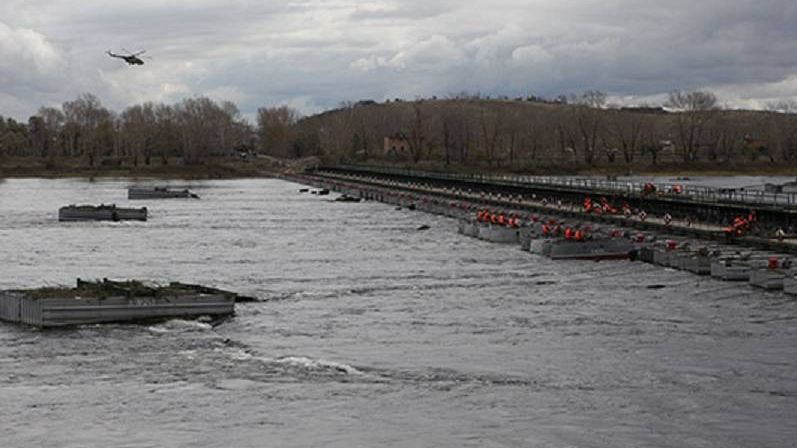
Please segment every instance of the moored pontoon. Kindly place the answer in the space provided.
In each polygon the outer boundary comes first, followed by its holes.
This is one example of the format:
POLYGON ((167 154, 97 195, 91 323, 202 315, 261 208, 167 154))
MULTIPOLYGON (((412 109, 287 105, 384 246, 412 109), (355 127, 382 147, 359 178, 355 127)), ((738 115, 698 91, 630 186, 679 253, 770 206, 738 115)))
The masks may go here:
POLYGON ((98 282, 89 282, 78 280, 75 288, 63 287, 0 291, 0 319, 42 327, 54 327, 72 325, 201 316, 216 318, 233 314, 237 294, 203 286, 174 283, 164 286, 149 286, 136 281, 117 282, 105 280, 98 282))
POLYGON ((128 188, 128 200, 161 199, 186 198, 198 199, 200 197, 186 189, 180 190, 171 190, 165 187, 142 188, 136 187, 128 188))
POLYGON ((88 205, 71 205, 59 208, 59 221, 111 221, 132 220, 147 221, 147 208, 130 208, 118 207, 114 204, 108 205, 103 204, 98 206, 88 205))

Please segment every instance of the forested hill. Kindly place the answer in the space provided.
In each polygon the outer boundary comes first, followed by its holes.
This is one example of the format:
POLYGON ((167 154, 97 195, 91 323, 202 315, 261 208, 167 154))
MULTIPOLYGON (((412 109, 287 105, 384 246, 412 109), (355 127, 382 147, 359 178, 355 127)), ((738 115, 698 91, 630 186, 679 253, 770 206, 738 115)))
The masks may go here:
POLYGON ((196 96, 174 104, 144 103, 116 112, 103 107, 98 98, 87 93, 58 107, 43 107, 25 123, 0 117, 0 168, 38 164, 42 167, 82 167, 196 166, 223 159, 251 161, 260 157, 297 158, 316 156, 329 163, 381 163, 457 169, 487 169, 507 171, 645 170, 650 168, 740 170, 756 167, 797 168, 797 115, 793 104, 782 105, 771 111, 745 111, 723 110, 710 92, 672 92, 667 107, 618 108, 606 104, 606 95, 591 91, 572 98, 547 101, 539 98, 495 99, 464 95, 443 99, 362 101, 306 117, 287 107, 260 107, 255 124, 244 119, 235 104, 196 96))
POLYGON ((548 168, 623 167, 642 169, 657 165, 690 168, 708 167, 734 169, 752 165, 797 165, 797 114, 777 112, 721 110, 711 95, 706 98, 694 98, 682 93, 677 108, 647 107, 623 108, 591 103, 588 97, 574 104, 521 100, 493 100, 478 98, 459 98, 438 100, 394 101, 383 103, 362 102, 303 119, 296 125, 311 147, 320 147, 325 155, 353 161, 363 160, 457 166, 464 165, 520 170, 548 168))

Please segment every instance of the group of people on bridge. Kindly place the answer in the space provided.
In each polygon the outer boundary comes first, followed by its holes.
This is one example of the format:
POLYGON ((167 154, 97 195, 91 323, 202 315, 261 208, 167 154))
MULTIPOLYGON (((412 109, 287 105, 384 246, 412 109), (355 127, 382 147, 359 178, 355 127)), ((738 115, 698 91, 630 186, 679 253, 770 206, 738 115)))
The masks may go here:
MULTIPOLYGON (((599 203, 594 203, 591 197, 587 196, 584 200, 583 207, 585 213, 593 213, 598 215, 605 214, 618 214, 619 210, 610 203, 604 196, 599 199, 599 203)), ((629 207, 628 204, 624 204, 623 208, 629 207)))
POLYGON ((554 218, 550 218, 549 220, 541 225, 541 232, 543 237, 552 237, 563 236, 566 240, 575 241, 583 241, 587 239, 591 230, 591 226, 587 225, 582 228, 572 227, 561 222, 557 222, 554 218))
POLYGON ((725 234, 730 237, 739 237, 743 236, 750 231, 757 220, 755 212, 750 212, 746 218, 741 216, 736 216, 730 225, 725 227, 724 230, 725 234))

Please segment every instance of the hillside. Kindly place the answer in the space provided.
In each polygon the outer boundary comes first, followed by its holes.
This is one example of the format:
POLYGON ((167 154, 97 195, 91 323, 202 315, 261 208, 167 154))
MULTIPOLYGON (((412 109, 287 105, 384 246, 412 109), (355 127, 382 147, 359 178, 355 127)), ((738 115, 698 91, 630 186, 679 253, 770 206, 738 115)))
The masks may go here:
POLYGON ((404 165, 429 169, 563 173, 613 173, 651 171, 795 172, 797 168, 797 114, 763 111, 722 110, 716 106, 716 99, 708 92, 679 92, 670 101, 678 107, 669 110, 659 107, 623 108, 605 106, 605 94, 593 91, 574 98, 549 101, 534 97, 514 100, 463 96, 447 99, 395 100, 382 102, 362 101, 306 117, 287 107, 259 108, 255 125, 244 119, 234 104, 201 97, 187 99, 172 105, 149 103, 131 106, 119 113, 106 109, 93 94, 85 94, 58 107, 43 107, 25 123, 0 117, 0 175, 12 176, 119 175, 170 175, 209 177, 247 176, 283 170, 282 166, 264 162, 265 156, 282 160, 315 157, 326 163, 358 163, 404 165))
POLYGON ((296 124, 299 148, 323 155, 328 161, 415 164, 448 167, 476 167, 520 171, 630 170, 703 169, 736 171, 753 168, 766 170, 768 166, 782 168, 797 165, 797 116, 793 114, 751 111, 734 111, 714 109, 668 112, 661 108, 617 108, 593 107, 583 104, 561 104, 516 100, 456 99, 407 101, 395 101, 382 103, 362 102, 302 119, 296 124))

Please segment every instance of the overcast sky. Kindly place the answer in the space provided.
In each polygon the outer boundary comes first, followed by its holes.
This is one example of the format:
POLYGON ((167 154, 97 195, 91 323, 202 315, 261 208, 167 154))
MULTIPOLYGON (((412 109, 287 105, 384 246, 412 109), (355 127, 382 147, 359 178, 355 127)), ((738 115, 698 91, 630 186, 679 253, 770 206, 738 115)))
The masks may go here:
POLYGON ((258 107, 288 104, 307 114, 334 107, 343 101, 445 95, 462 91, 514 96, 532 94, 547 96, 597 89, 608 92, 616 101, 635 102, 660 99, 671 89, 713 89, 725 104, 736 107, 763 107, 773 100, 797 98, 797 3, 793 0, 447 0, 358 1, 344 0, 170 0, 1 0, 0 5, 0 114, 24 120, 42 105, 59 105, 83 92, 94 92, 106 106, 118 111, 128 105, 148 101, 174 102, 193 94, 234 101, 249 118, 258 107), (153 57, 143 66, 128 66, 121 60, 108 58, 104 51, 145 50, 153 57))

